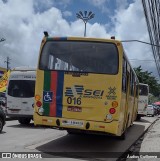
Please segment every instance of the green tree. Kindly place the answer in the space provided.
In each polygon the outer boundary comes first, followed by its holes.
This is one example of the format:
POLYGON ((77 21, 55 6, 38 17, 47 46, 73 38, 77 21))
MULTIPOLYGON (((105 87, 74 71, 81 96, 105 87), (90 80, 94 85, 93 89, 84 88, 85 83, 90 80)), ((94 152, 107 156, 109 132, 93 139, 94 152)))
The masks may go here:
POLYGON ((139 67, 135 68, 134 69, 138 77, 140 83, 148 84, 149 86, 150 93, 154 95, 155 97, 159 97, 160 93, 160 85, 157 80, 152 74, 152 72, 144 71, 143 70, 140 65, 139 67))

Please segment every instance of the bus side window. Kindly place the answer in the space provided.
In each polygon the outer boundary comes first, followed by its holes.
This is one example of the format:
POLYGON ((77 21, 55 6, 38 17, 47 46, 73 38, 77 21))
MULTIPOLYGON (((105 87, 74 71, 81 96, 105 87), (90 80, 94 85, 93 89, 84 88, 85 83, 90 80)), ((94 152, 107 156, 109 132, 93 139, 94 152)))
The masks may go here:
POLYGON ((135 77, 133 72, 132 83, 132 93, 133 91, 132 95, 135 96, 135 77))
POLYGON ((132 70, 130 68, 130 95, 132 95, 132 70))
POLYGON ((123 67, 122 71, 123 69, 122 74, 123 72, 122 77, 122 91, 126 92, 127 83, 126 79, 127 79, 126 73, 127 69, 127 64, 125 59, 123 56, 123 67))
POLYGON ((132 70, 130 70, 130 95, 133 96, 134 94, 134 75, 132 70))
POLYGON ((136 96, 138 99, 139 91, 139 86, 140 85, 136 84, 136 96))

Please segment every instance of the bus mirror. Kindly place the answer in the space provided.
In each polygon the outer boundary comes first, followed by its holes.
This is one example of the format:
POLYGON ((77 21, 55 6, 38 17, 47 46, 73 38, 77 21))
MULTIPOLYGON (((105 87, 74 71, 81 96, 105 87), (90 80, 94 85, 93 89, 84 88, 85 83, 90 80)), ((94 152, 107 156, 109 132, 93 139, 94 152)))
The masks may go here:
POLYGON ((112 37, 110 38, 115 40, 115 36, 110 36, 112 37))
POLYGON ((47 31, 44 31, 45 38, 46 37, 48 37, 49 36, 47 31))

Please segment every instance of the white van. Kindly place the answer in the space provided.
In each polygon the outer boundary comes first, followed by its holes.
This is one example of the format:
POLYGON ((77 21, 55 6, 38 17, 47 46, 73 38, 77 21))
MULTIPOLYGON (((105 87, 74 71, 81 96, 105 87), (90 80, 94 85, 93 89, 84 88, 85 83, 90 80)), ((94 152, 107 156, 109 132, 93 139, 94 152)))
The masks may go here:
POLYGON ((31 120, 32 119, 33 119, 34 98, 35 89, 36 71, 34 68, 19 67, 12 70, 8 81, 8 84, 6 92, 7 106, 7 116, 11 117, 9 118, 14 118, 18 119, 19 123, 24 124, 29 124, 31 120))
POLYGON ((141 117, 146 116, 147 112, 146 110, 148 105, 149 90, 149 85, 147 84, 139 83, 139 96, 138 105, 138 109, 137 120, 140 120, 141 117))

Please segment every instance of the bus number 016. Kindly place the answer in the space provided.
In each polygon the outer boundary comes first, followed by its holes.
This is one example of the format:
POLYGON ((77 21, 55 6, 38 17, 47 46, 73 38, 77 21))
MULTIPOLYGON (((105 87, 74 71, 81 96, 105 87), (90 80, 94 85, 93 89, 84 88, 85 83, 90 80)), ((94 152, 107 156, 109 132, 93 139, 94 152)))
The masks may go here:
POLYGON ((67 99, 67 103, 70 104, 74 103, 74 105, 78 104, 76 105, 81 105, 81 98, 75 98, 77 97, 71 98, 73 97, 68 97, 67 99))

